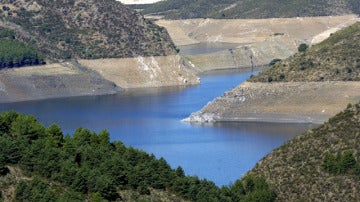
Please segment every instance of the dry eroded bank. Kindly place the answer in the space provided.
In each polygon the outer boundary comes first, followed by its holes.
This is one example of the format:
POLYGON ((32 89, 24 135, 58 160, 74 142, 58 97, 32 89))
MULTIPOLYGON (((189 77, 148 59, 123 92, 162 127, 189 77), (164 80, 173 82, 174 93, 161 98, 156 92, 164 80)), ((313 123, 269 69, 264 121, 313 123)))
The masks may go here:
POLYGON ((171 56, 149 57, 143 57, 119 59, 83 60, 78 62, 74 61, 46 65, 42 66, 7 69, 0 71, 0 102, 11 102, 52 98, 88 95, 113 94, 123 89, 132 88, 162 87, 167 86, 190 85, 198 84, 199 80, 194 70, 178 55, 171 56))
POLYGON ((360 98, 360 82, 349 82, 335 81, 333 82, 300 82, 278 83, 257 83, 245 82, 232 90, 210 102, 201 110, 192 114, 186 121, 197 123, 231 121, 276 122, 311 123, 322 123, 345 108, 348 103, 356 103, 360 98))
POLYGON ((312 44, 317 43, 329 37, 331 33, 355 23, 359 18, 355 15, 347 15, 345 16, 307 17, 295 18, 254 19, 229 19, 225 20, 213 19, 198 19, 176 20, 160 20, 156 21, 157 24, 166 28, 175 44, 178 46, 201 43, 231 43, 236 44, 236 48, 208 54, 190 55, 186 56, 191 62, 203 71, 227 68, 240 68, 252 66, 249 57, 251 54, 254 66, 260 66, 267 65, 272 59, 277 58, 284 59, 296 53, 298 45, 302 43, 312 44))
POLYGON ((140 56, 135 58, 108 59, 88 60, 80 60, 79 62, 83 65, 91 69, 96 71, 106 79, 113 82, 122 88, 134 88, 157 87, 169 86, 190 85, 199 84, 199 78, 195 75, 195 71, 191 68, 187 62, 178 55, 173 55, 171 56, 143 57, 140 56))

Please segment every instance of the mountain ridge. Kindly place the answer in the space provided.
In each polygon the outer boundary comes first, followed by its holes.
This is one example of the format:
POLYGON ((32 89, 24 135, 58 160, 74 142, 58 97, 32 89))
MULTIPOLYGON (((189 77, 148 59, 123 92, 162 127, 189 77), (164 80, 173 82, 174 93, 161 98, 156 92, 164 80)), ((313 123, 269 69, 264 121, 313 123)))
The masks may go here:
POLYGON ((112 0, 106 0, 102 2, 96 1, 71 0, 51 1, 39 0, 25 1, 15 0, 13 1, 2 1, 0 5, 2 8, 0 14, 0 25, 14 31, 18 39, 27 42, 36 46, 38 50, 49 60, 59 61, 74 58, 90 59, 99 58, 119 58, 139 56, 154 56, 176 54, 176 48, 166 31, 164 29, 145 19, 138 13, 128 8, 119 2, 112 0))
POLYGON ((294 17, 317 16, 342 15, 345 14, 360 14, 360 6, 357 0, 348 0, 339 2, 335 0, 319 0, 315 1, 307 0, 293 0, 289 1, 275 0, 268 1, 264 0, 253 1, 249 0, 223 0, 219 1, 213 0, 204 0, 194 1, 186 0, 181 2, 174 0, 166 0, 144 7, 143 14, 149 14, 162 15, 169 19, 205 18, 224 18, 228 19, 235 18, 271 18, 294 17))

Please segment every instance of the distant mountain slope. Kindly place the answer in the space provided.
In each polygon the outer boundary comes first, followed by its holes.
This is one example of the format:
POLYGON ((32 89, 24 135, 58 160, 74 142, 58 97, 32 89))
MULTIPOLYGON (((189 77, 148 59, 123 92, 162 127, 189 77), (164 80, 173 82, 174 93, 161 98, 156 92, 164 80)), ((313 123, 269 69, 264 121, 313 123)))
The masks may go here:
POLYGON ((80 0, 60 0, 56 1, 38 0, 23 1, 19 0, 4 0, 0 2, 0 26, 14 31, 16 37, 20 40, 34 45, 42 54, 47 60, 53 60, 77 58, 89 59, 96 58, 105 58, 143 56, 147 56, 166 55, 176 53, 175 47, 165 29, 162 28, 143 18, 140 14, 126 7, 121 3, 114 0, 108 0, 100 1, 92 0, 88 1, 80 0))
POLYGON ((360 14, 360 6, 358 0, 347 0, 343 1, 331 0, 292 0, 288 1, 280 0, 259 0, 255 1, 251 0, 223 0, 219 1, 213 0, 201 0, 195 1, 185 0, 181 1, 173 0, 166 0, 149 6, 143 11, 145 14, 154 13, 165 15, 166 18, 175 19, 198 18, 202 17, 211 18, 268 18, 291 17, 339 15, 353 13, 360 14))
POLYGON ((259 162, 250 173, 261 176, 265 176, 266 180, 276 187, 277 199, 279 201, 359 201, 360 197, 360 145, 358 144, 360 140, 360 103, 353 105, 349 105, 347 109, 337 115, 321 126, 295 138, 272 152, 259 162))
POLYGON ((295 55, 283 61, 277 63, 265 71, 256 76, 252 77, 249 81, 257 82, 292 81, 360 81, 360 22, 353 24, 347 28, 337 32, 332 35, 327 39, 319 44, 315 45, 304 52, 295 54, 295 55))

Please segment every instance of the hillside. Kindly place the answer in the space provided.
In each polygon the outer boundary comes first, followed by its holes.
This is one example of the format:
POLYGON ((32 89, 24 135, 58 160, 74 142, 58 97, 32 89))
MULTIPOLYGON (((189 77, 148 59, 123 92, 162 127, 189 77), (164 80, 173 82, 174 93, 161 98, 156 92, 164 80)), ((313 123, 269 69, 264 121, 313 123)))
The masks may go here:
POLYGON ((0 4, 0 103, 8 102, 76 96, 108 94, 118 93, 122 88, 140 88, 199 84, 199 80, 188 64, 177 54, 178 50, 165 29, 146 19, 139 13, 114 0, 95 1, 71 0, 50 1, 46 0, 2 0, 0 4), (25 67, 34 65, 37 67, 25 67))
POLYGON ((343 1, 331 0, 318 0, 314 1, 308 0, 293 0, 289 1, 273 0, 259 0, 255 1, 249 0, 223 0, 219 1, 213 0, 201 0, 195 1, 187 0, 181 1, 171 0, 167 0, 143 7, 146 8, 142 11, 144 14, 163 15, 169 19, 207 18, 241 18, 245 19, 256 18, 271 18, 294 17, 317 16, 342 15, 345 14, 360 14, 360 6, 358 0, 347 0, 343 1))
POLYGON ((358 143, 360 140, 360 103, 353 105, 349 105, 346 110, 341 112, 324 124, 299 136, 288 142, 272 152, 259 162, 250 173, 263 176, 273 185, 276 186, 277 200, 282 201, 359 201, 360 197, 360 148, 358 143))
POLYGON ((241 180, 237 180, 233 185, 220 188, 210 181, 193 176, 186 176, 183 170, 180 166, 173 170, 163 158, 158 159, 154 156, 125 145, 119 141, 109 142, 110 135, 106 130, 96 133, 80 127, 71 135, 64 136, 60 127, 55 124, 46 127, 40 124, 33 116, 28 116, 11 111, 0 114, 0 201, 27 201, 31 202, 46 201, 180 201, 222 201, 226 202, 251 201, 262 199, 272 202, 275 196, 273 190, 266 182, 263 177, 248 176, 241 180))
POLYGON ((128 8, 119 2, 113 0, 97 1, 93 0, 89 1, 77 0, 71 1, 63 0, 57 1, 35 0, 28 1, 14 0, 10 1, 4 0, 0 4, 0 27, 12 30, 18 40, 33 45, 44 56, 46 61, 56 61, 74 58, 90 59, 99 58, 119 58, 139 56, 155 56, 173 54, 177 52, 166 30, 145 19, 137 12, 128 8))
POLYGON ((193 122, 249 121, 312 123, 322 123, 342 110, 349 103, 357 103, 360 99, 360 71, 359 64, 360 58, 359 45, 360 23, 357 23, 335 33, 323 42, 280 62, 274 62, 275 64, 257 75, 253 76, 247 81, 207 104, 204 108, 199 111, 192 114, 186 121, 193 122))
POLYGON ((329 37, 329 35, 354 23, 360 20, 356 15, 347 15, 343 16, 333 16, 311 17, 259 19, 195 19, 173 20, 157 20, 155 23, 166 28, 175 44, 181 49, 180 53, 184 55, 188 59, 199 69, 203 70, 227 68, 247 68, 251 66, 249 55, 253 55, 252 59, 254 66, 261 67, 267 66, 272 59, 276 58, 285 59, 298 52, 298 46, 303 43, 310 44, 315 44, 329 37), (203 47, 213 52, 199 54, 199 53, 192 54, 186 53, 186 48, 195 49, 203 47), (219 48, 214 52, 214 47, 219 48))
POLYGON ((257 82, 271 82, 280 81, 284 82, 297 81, 360 81, 360 22, 358 22, 345 29, 332 34, 330 37, 319 44, 313 46, 304 52, 298 53, 291 57, 272 66, 267 70, 252 78, 248 81, 257 82))

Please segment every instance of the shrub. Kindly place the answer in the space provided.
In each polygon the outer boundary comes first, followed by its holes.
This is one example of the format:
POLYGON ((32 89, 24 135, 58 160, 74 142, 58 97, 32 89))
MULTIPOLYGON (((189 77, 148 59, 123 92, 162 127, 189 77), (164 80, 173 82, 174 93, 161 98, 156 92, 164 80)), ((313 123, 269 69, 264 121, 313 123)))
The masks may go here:
POLYGON ((277 63, 281 61, 281 59, 277 58, 276 58, 272 60, 271 61, 269 64, 269 66, 275 65, 277 63))
POLYGON ((303 43, 298 46, 298 51, 301 52, 305 52, 309 47, 307 44, 303 43))

